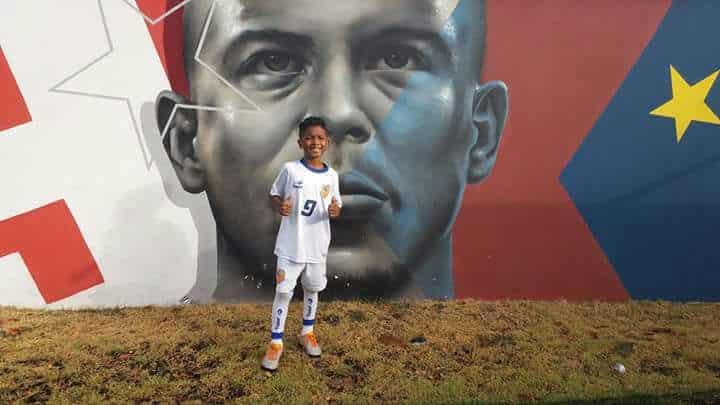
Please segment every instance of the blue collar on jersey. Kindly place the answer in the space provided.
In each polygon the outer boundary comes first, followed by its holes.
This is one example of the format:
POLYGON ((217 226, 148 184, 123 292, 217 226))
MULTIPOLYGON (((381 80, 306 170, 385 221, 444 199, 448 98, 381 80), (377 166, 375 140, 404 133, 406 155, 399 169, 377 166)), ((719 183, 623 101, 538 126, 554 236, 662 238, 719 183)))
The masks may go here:
POLYGON ((323 163, 323 166, 325 166, 321 169, 317 169, 312 167, 308 165, 304 158, 299 161, 304 165, 302 166, 304 166, 309 170, 316 173, 324 173, 328 171, 329 170, 327 164, 323 163))

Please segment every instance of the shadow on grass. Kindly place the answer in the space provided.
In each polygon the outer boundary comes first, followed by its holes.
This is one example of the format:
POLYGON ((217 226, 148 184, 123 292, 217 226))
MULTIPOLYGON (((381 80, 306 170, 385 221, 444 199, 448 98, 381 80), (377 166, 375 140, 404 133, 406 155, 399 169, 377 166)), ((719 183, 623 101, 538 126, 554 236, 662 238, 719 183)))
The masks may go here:
POLYGON ((690 393, 654 394, 634 394, 622 397, 606 398, 587 400, 574 400, 560 401, 540 402, 543 404, 550 405, 559 404, 578 404, 582 405, 589 404, 649 404, 703 404, 720 404, 720 387, 719 389, 710 391, 690 393))

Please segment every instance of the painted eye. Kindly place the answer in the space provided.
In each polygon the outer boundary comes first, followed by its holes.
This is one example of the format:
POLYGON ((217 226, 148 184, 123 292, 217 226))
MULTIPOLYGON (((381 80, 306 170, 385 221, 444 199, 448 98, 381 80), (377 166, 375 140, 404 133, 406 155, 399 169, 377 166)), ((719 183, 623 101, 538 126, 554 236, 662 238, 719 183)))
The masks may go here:
POLYGON ((271 71, 275 72, 279 72, 286 71, 291 65, 293 61, 289 54, 283 53, 275 52, 273 53, 269 53, 263 57, 263 62, 264 66, 271 71))
POLYGON ((268 91, 291 87, 293 85, 301 82, 302 75, 306 72, 307 60, 300 54, 295 53, 283 50, 268 49, 258 51, 246 59, 235 71, 234 78, 241 87, 263 91, 268 91))
POLYGON ((371 55, 366 64, 366 68, 370 70, 428 70, 427 64, 421 52, 409 46, 393 46, 378 50, 371 55))
POLYGON ((410 56, 406 53, 401 51, 393 51, 383 57, 384 63, 389 67, 393 69, 400 69, 405 67, 409 64, 410 60, 410 56))
POLYGON ((295 55, 289 52, 271 50, 273 51, 261 51, 251 56, 242 66, 239 73, 243 75, 263 74, 268 75, 276 75, 302 73, 304 69, 304 59, 299 55, 295 55))

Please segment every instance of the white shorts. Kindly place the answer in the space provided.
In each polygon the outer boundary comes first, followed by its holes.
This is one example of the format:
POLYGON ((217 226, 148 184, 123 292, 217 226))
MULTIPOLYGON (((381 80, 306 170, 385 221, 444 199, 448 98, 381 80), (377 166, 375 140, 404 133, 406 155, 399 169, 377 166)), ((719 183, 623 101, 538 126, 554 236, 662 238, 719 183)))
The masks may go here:
POLYGON ((326 271, 326 263, 299 263, 291 261, 287 259, 278 257, 276 272, 276 291, 283 293, 291 293, 294 291, 298 278, 302 276, 301 282, 303 287, 309 291, 318 292, 324 290, 327 284, 326 271))

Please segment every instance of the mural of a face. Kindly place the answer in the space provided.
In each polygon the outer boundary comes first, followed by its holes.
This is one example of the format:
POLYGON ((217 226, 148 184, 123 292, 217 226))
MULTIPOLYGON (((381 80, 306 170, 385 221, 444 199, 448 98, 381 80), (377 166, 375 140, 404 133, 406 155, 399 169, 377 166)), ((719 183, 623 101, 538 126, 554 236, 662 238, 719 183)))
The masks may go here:
POLYGON ((333 238, 328 257, 328 297, 416 295, 434 297, 452 296, 451 229, 467 183, 480 181, 492 169, 507 111, 507 90, 501 82, 479 84, 484 44, 484 1, 474 0, 375 0, 353 1, 321 0, 217 0, 211 11, 211 1, 195 0, 184 11, 186 70, 190 86, 190 101, 172 92, 161 93, 157 104, 161 127, 174 103, 233 108, 233 113, 179 110, 168 134, 167 150, 183 186, 189 193, 206 191, 218 226, 219 272, 217 298, 242 298, 245 294, 236 282, 248 274, 267 281, 268 292, 272 291, 273 249, 280 218, 273 213, 267 201, 269 187, 284 162, 302 157, 297 142, 297 124, 308 114, 325 118, 332 142, 324 160, 339 172, 344 205, 342 218, 332 223, 333 238), (204 34, 199 56, 207 66, 201 66, 192 57, 204 34), (250 111, 250 105, 239 93, 251 100, 262 111, 250 111))

